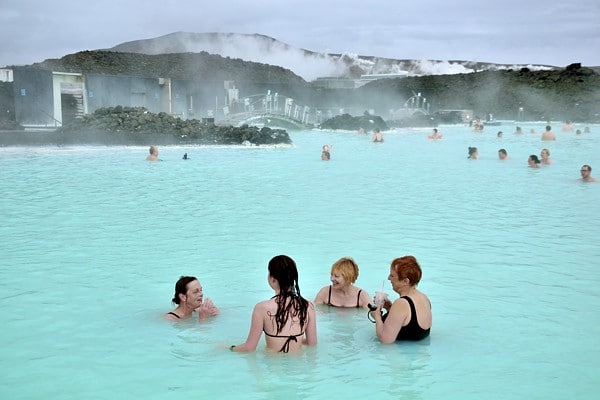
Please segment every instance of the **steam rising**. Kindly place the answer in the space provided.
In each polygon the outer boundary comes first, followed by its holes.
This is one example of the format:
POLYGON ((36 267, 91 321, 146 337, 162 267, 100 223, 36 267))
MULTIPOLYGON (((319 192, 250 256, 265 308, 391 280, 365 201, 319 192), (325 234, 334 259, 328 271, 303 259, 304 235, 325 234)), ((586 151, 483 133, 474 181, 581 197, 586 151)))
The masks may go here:
POLYGON ((264 35, 253 35, 229 33, 200 33, 178 32, 155 38, 124 43, 109 49, 115 51, 155 54, 182 53, 189 52, 198 53, 203 51, 213 54, 250 61, 280 66, 292 71, 307 81, 311 81, 319 77, 338 77, 359 78, 361 74, 383 74, 407 72, 411 75, 435 75, 467 73, 484 70, 517 69, 526 67, 531 70, 552 69, 548 66, 524 65, 504 65, 466 61, 399 60, 375 57, 363 57, 356 54, 326 54, 296 48, 264 35))

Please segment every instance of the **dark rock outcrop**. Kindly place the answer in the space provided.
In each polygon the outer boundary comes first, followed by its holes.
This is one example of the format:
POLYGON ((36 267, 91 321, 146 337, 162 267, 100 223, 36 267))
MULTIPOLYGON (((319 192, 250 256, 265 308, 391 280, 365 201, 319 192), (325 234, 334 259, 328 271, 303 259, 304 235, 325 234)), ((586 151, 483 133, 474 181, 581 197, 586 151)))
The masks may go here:
POLYGON ((327 120, 320 124, 320 129, 347 130, 357 130, 361 129, 366 132, 369 132, 378 127, 382 132, 389 129, 385 121, 379 116, 373 116, 366 112, 361 116, 352 116, 346 113, 327 120))
POLYGON ((58 129, 56 133, 63 141, 76 143, 93 144, 236 144, 256 145, 277 144, 291 144, 291 139, 285 130, 273 129, 266 127, 261 128, 245 125, 240 127, 226 126, 217 126, 212 123, 200 121, 195 119, 183 120, 164 113, 154 114, 143 108, 125 107, 120 106, 99 109, 58 129))

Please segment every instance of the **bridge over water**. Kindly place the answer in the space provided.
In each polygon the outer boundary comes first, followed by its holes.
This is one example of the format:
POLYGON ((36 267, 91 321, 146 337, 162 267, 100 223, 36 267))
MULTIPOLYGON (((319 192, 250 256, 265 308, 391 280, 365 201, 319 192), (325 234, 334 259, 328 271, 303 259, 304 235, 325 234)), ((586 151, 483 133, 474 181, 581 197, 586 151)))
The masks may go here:
MULTIPOLYGON (((229 112, 227 106, 224 111, 224 117, 219 120, 219 124, 238 126, 246 125, 263 126, 293 130, 309 129, 317 126, 326 120, 345 113, 352 114, 351 110, 347 110, 343 108, 319 108, 297 103, 293 98, 268 91, 266 93, 249 96, 236 103, 237 112, 229 112)), ((390 119, 395 119, 395 116, 406 116, 418 113, 429 114, 429 104, 419 93, 407 100, 401 109, 390 110, 390 119)))
POLYGON ((252 95, 244 98, 236 103, 237 112, 229 112, 226 107, 223 118, 218 123, 238 126, 245 125, 266 126, 276 128, 281 128, 290 130, 311 128, 316 126, 323 121, 323 110, 318 110, 314 107, 296 103, 293 98, 274 93, 267 91, 267 93, 252 95))

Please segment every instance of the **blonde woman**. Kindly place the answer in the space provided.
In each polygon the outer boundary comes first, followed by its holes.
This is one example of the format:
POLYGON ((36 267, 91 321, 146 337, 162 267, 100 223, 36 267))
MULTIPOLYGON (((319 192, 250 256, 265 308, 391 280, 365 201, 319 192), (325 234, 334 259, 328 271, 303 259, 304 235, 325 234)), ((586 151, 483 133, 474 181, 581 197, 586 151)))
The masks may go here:
POLYGON ((353 285, 359 274, 359 267, 352 258, 344 257, 338 260, 332 265, 330 275, 331 285, 323 287, 318 293, 314 301, 315 304, 324 304, 335 307, 356 308, 366 308, 370 301, 369 293, 353 285))
POLYGON ((540 160, 542 164, 552 164, 552 160, 550 158, 550 153, 548 149, 547 148, 543 148, 545 149, 542 149, 540 154, 541 160, 540 160))

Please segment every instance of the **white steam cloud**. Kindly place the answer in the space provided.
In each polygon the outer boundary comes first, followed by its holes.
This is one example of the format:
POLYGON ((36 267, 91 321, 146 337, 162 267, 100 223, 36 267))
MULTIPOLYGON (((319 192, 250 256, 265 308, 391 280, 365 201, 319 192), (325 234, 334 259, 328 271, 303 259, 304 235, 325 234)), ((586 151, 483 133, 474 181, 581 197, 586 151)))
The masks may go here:
POLYGON ((267 36, 229 33, 200 33, 178 32, 155 38, 124 43, 111 48, 115 51, 134 52, 148 54, 161 54, 189 52, 198 53, 203 51, 227 57, 279 66, 290 70, 307 81, 311 81, 319 77, 349 77, 359 71, 365 74, 396 74, 405 72, 413 76, 468 73, 488 69, 498 70, 503 69, 518 69, 526 67, 532 70, 551 69, 551 67, 535 65, 507 65, 478 63, 470 61, 395 60, 375 57, 362 57, 356 54, 349 53, 334 55, 309 51, 293 47, 267 36))

